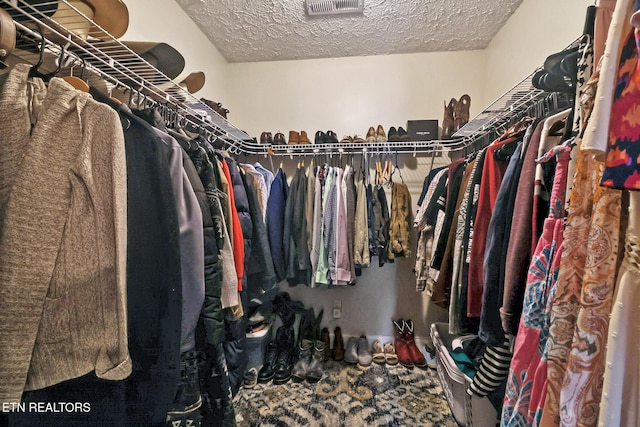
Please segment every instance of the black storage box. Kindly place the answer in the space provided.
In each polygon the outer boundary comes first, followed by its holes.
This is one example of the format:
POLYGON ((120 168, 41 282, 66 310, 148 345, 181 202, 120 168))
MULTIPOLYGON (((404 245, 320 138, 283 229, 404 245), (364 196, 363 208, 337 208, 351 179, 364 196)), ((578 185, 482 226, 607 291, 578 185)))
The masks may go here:
POLYGON ((438 140, 438 120, 408 120, 407 125, 407 132, 412 141, 423 141, 438 140))

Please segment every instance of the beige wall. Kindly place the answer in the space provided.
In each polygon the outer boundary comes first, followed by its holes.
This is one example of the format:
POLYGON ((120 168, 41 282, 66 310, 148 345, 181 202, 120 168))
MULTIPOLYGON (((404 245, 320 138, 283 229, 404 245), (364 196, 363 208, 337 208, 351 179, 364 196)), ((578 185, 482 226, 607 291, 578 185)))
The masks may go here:
MULTIPOLYGON (((228 64, 231 121, 254 136, 259 136, 262 131, 283 131, 288 138, 288 130, 306 130, 312 138, 316 130, 333 130, 340 137, 349 134, 365 135, 370 126, 382 124, 386 131, 392 126, 405 126, 408 119, 442 119, 444 101, 468 92, 473 100, 481 97, 483 90, 484 57, 482 51, 450 52, 290 61, 228 64)), ((472 112, 480 112, 481 104, 472 101, 472 112)))
POLYGON ((570 44, 582 34, 585 20, 587 7, 594 4, 594 0, 525 0, 508 21, 504 27, 498 32, 484 52, 486 67, 484 86, 484 105, 489 104, 543 64, 547 56, 563 49, 570 44))
POLYGON ((206 76, 205 87, 194 95, 224 103, 228 102, 228 95, 226 91, 227 73, 227 62, 213 45, 192 21, 174 0, 125 0, 129 13, 130 20, 128 30, 121 39, 125 41, 154 41, 167 43, 179 51, 185 57, 185 71, 175 80, 179 81, 193 71, 204 71, 206 76))

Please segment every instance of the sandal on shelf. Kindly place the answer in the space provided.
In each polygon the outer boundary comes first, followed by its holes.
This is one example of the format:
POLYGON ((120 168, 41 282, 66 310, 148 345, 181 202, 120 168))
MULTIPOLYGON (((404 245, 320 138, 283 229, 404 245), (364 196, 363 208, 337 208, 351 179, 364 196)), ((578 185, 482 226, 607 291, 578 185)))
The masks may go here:
POLYGON ((399 361, 398 357, 395 351, 395 348, 393 342, 388 342, 384 344, 384 355, 386 363, 390 365, 397 365, 399 361))
POLYGON ((380 364, 384 364, 386 360, 386 356, 381 342, 379 340, 375 340, 372 345, 373 361, 375 363, 380 364))

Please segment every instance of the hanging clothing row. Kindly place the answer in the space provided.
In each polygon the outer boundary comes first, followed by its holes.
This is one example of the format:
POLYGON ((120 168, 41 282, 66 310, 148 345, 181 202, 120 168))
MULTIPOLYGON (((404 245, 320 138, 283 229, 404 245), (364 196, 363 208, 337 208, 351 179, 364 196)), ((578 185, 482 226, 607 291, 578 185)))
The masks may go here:
POLYGON ((503 426, 637 426, 640 422, 638 395, 637 306, 638 292, 632 277, 637 270, 637 193, 620 190, 637 190, 637 123, 633 115, 638 103, 637 70, 640 3, 619 0, 609 10, 604 3, 600 21, 596 21, 596 34, 609 31, 606 43, 594 35, 593 21, 588 21, 577 51, 576 102, 573 110, 547 111, 543 115, 521 121, 486 148, 427 176, 415 224, 420 234, 416 272, 416 290, 429 292, 434 303, 449 310, 449 332, 477 334, 475 345, 466 346, 458 361, 461 367, 473 366, 468 394, 489 399, 497 410, 503 426), (601 68, 593 70, 593 52, 604 52, 601 68))

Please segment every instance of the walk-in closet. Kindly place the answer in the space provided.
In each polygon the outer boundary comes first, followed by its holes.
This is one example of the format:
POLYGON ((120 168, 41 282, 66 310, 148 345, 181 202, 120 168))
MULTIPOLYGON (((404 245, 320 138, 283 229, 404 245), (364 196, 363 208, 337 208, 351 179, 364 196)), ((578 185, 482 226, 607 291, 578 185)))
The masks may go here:
POLYGON ((254 2, 199 0, 0 0, 0 427, 412 426, 640 427, 639 271, 640 209, 640 0, 453 0, 317 0, 254 2))

